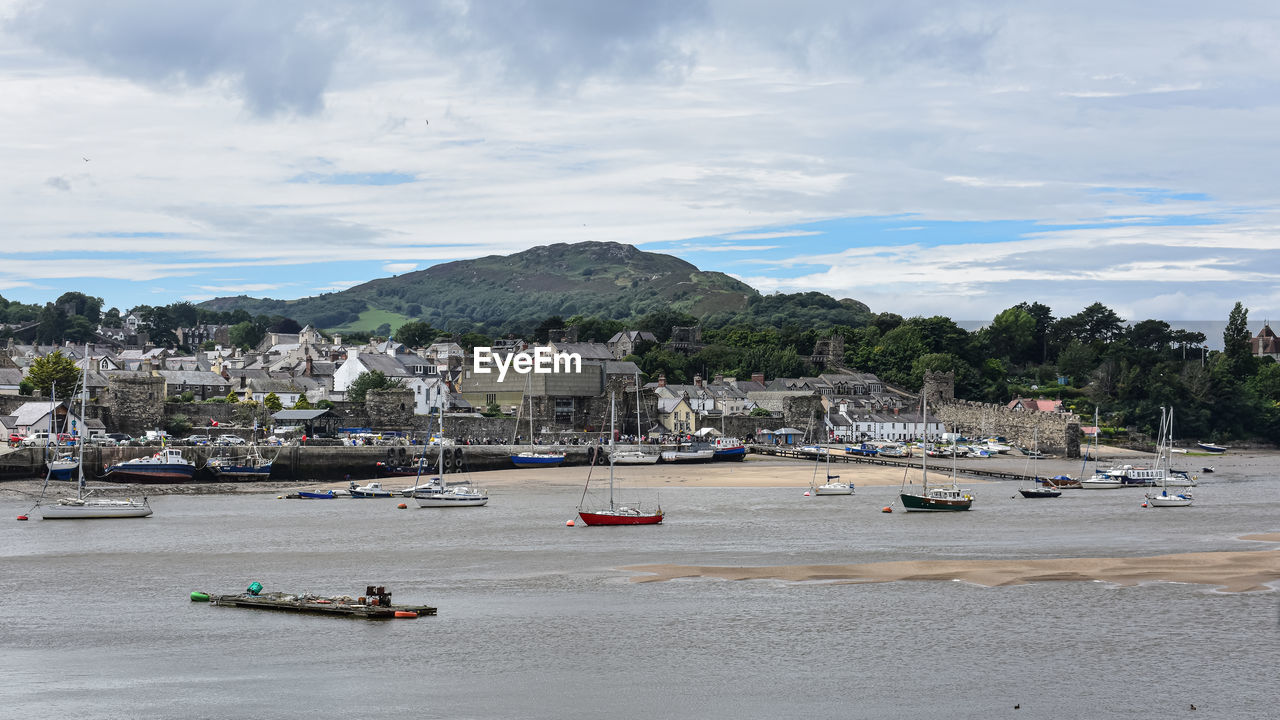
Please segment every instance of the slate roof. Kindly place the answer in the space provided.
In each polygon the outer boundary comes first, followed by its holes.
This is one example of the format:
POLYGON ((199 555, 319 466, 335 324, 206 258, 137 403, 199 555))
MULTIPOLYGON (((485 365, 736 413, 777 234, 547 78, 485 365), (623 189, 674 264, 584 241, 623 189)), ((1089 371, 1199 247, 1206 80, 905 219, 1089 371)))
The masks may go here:
POLYGON ((321 409, 299 410, 283 410, 275 412, 272 416, 273 420, 296 421, 306 421, 313 420, 330 413, 329 409, 321 409))
POLYGON ((48 415, 51 409, 56 410, 62 406, 63 402, 51 403, 47 401, 39 401, 27 402, 17 408, 14 412, 15 424, 19 426, 29 426, 36 421, 41 419, 48 415))

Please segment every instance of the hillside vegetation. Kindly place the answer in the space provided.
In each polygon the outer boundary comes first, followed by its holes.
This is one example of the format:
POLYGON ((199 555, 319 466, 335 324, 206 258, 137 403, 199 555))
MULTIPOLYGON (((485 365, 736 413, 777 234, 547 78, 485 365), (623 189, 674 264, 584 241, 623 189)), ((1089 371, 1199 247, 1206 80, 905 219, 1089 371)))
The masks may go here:
POLYGON ((419 320, 446 331, 487 333, 526 332, 549 316, 589 316, 622 321, 659 311, 673 311, 689 315, 711 327, 738 322, 773 324, 821 322, 826 325, 861 325, 869 315, 866 305, 852 300, 837 300, 821 293, 763 296, 747 285, 720 272, 707 272, 671 255, 644 252, 625 244, 592 242, 538 247, 508 256, 492 256, 440 264, 424 270, 371 281, 343 291, 288 301, 241 296, 219 298, 202 303, 199 307, 216 311, 244 310, 253 315, 280 315, 327 330, 375 330, 386 322, 392 331, 404 321, 419 320))

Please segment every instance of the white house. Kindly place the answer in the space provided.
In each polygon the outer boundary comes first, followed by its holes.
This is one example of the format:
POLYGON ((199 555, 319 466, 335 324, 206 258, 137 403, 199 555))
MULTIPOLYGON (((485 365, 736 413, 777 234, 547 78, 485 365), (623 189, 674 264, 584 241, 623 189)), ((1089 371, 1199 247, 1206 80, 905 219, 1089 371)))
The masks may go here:
POLYGON ((380 370, 388 379, 408 381, 414 376, 397 358, 382 354, 361 354, 353 348, 348 357, 333 374, 333 394, 344 397, 349 387, 362 373, 380 370))
POLYGON ((415 377, 404 385, 414 393, 414 415, 420 415, 437 414, 449 406, 449 391, 445 382, 438 377, 415 377))
POLYGON ((909 441, 924 438, 940 438, 945 430, 943 424, 934 416, 929 416, 927 423, 922 421, 918 413, 899 414, 871 412, 842 403, 831 409, 826 419, 827 429, 832 439, 848 442, 859 442, 868 440, 909 441))

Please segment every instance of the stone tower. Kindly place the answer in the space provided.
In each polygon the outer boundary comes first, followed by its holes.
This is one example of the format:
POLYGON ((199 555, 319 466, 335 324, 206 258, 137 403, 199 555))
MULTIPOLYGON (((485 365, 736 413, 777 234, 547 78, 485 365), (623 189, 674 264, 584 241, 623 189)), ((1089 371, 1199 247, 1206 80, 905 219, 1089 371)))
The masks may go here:
POLYGON ((953 371, 941 372, 925 371, 924 375, 922 392, 930 404, 936 407, 954 400, 955 375, 953 371))

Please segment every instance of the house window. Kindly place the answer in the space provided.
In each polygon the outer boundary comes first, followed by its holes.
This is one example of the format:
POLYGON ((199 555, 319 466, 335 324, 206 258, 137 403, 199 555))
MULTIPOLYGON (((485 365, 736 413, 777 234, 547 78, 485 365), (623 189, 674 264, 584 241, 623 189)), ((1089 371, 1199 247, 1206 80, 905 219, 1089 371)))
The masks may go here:
POLYGON ((498 404, 496 402, 496 393, 489 393, 485 395, 485 400, 486 406, 498 404))

